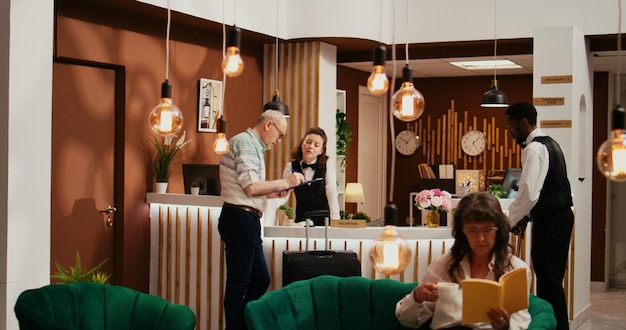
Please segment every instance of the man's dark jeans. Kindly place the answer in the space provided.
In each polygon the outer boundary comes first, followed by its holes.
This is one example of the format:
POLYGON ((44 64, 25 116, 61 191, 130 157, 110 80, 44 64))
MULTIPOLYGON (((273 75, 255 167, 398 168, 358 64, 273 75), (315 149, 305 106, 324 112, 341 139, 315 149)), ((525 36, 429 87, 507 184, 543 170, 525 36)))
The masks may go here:
POLYGON ((260 298, 266 291, 269 286, 270 278, 262 247, 260 219, 252 213, 239 209, 224 207, 219 218, 218 229, 222 240, 225 244, 227 278, 224 299, 224 307, 227 330, 235 330, 246 329, 244 317, 244 309, 247 302, 260 298))

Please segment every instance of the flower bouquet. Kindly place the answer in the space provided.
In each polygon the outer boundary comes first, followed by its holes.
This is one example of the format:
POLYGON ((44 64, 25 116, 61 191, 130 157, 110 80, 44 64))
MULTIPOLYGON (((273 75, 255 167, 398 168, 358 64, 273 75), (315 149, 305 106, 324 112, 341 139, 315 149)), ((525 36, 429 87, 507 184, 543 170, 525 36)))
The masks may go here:
POLYGON ((172 139, 178 135, 173 135, 163 138, 162 142, 159 142, 156 137, 152 137, 152 141, 155 147, 156 151, 155 157, 153 161, 153 169, 156 180, 156 182, 167 182, 171 173, 171 167, 176 159, 180 154, 181 149, 192 140, 185 141, 186 132, 184 132, 176 144, 172 144, 172 139))
POLYGON ((449 212, 452 210, 451 195, 448 191, 437 189, 426 189, 419 192, 415 198, 415 206, 420 210, 427 210, 427 223, 428 227, 439 227, 439 211, 449 212))

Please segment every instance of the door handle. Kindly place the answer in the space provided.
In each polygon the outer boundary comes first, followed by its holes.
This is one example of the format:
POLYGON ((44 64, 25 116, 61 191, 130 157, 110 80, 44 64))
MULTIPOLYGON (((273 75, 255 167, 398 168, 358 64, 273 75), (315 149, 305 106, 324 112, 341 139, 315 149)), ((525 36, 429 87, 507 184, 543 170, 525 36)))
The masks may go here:
POLYGON ((113 221, 111 215, 113 213, 117 211, 116 207, 112 206, 113 205, 108 205, 105 209, 100 211, 102 213, 106 213, 107 215, 107 219, 106 224, 108 227, 112 227, 113 225, 113 221))

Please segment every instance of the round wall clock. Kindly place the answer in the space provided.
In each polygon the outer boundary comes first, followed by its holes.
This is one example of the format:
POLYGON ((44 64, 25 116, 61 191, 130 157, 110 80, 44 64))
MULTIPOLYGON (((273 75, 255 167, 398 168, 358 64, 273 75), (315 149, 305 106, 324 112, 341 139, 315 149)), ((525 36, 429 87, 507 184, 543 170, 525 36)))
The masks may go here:
POLYGON ((472 156, 476 156, 484 152, 486 147, 487 143, 485 135, 481 132, 477 130, 471 130, 463 134, 461 141, 461 146, 463 151, 468 155, 472 156))
POLYGON ((395 142, 395 146, 398 152, 404 155, 410 155, 414 154, 417 149, 420 145, 420 140, 418 135, 414 131, 410 130, 402 130, 396 137, 395 142))

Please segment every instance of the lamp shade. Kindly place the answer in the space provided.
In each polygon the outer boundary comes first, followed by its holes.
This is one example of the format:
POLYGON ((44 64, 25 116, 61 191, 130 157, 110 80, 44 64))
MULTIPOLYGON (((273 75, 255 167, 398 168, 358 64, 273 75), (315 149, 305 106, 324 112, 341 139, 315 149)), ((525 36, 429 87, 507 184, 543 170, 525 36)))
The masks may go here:
POLYGON ((361 183, 349 183, 346 185, 345 194, 345 202, 352 203, 363 203, 364 201, 364 194, 363 187, 361 183))
POLYGON ((481 107, 496 108, 508 107, 509 106, 508 102, 508 98, 506 94, 498 89, 497 80, 493 80, 490 90, 483 94, 481 103, 481 107))
POLYGON ((289 109, 287 105, 280 100, 279 96, 279 92, 277 89, 271 101, 265 104, 263 110, 274 110, 278 111, 282 113, 284 117, 289 117, 289 109))

